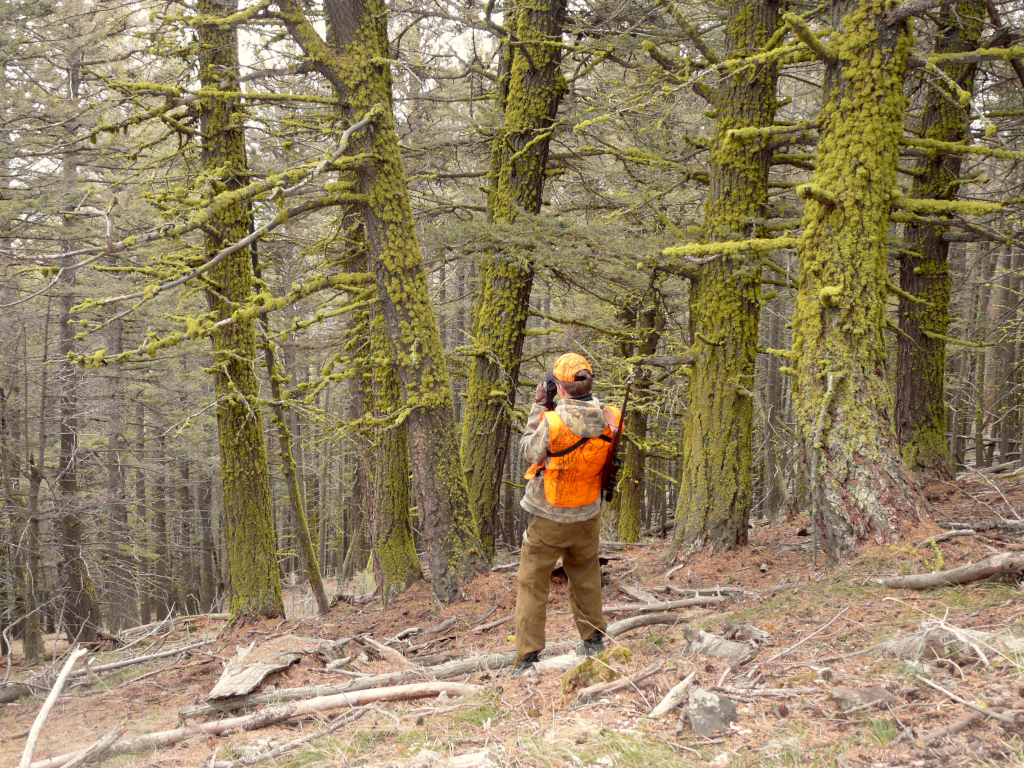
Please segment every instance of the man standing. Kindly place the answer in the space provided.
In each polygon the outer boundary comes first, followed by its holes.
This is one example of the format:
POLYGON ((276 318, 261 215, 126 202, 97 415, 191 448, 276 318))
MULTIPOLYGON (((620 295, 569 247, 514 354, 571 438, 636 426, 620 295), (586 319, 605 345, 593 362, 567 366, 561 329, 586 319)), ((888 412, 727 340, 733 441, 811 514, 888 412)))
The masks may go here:
POLYGON ((567 353, 558 358, 552 371, 559 399, 557 407, 550 411, 545 383, 538 384, 535 398, 519 448, 532 465, 526 473, 527 487, 521 505, 530 515, 521 550, 515 620, 517 662, 513 673, 519 675, 531 671, 545 645, 545 625, 551 573, 559 556, 568 578, 570 606, 583 643, 576 649, 580 655, 592 655, 604 651, 603 636, 607 625, 602 613, 601 574, 598 561, 602 481, 620 416, 614 407, 604 408, 592 394, 593 372, 587 360, 579 354, 567 353))

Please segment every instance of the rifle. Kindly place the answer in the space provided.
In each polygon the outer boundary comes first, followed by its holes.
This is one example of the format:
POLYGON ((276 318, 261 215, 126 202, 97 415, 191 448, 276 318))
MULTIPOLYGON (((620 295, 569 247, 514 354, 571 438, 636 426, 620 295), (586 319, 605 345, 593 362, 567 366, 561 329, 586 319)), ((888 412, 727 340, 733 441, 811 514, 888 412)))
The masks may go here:
POLYGON ((622 464, 619 454, 620 439, 622 431, 624 416, 628 406, 631 382, 627 382, 623 405, 619 419, 618 427, 612 439, 612 446, 604 470, 604 476, 602 484, 603 494, 605 502, 611 502, 617 481, 618 472, 622 464))

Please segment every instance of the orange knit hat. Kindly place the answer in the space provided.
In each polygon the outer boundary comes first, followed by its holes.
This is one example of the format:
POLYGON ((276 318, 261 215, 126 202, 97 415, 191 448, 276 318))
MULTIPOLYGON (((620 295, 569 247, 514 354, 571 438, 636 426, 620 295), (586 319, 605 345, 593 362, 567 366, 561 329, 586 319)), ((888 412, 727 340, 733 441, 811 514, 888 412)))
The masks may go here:
POLYGON ((565 383, 574 381, 576 373, 582 370, 586 370, 592 374, 592 368, 586 359, 580 355, 575 353, 567 353, 558 358, 553 367, 553 374, 557 380, 565 383))

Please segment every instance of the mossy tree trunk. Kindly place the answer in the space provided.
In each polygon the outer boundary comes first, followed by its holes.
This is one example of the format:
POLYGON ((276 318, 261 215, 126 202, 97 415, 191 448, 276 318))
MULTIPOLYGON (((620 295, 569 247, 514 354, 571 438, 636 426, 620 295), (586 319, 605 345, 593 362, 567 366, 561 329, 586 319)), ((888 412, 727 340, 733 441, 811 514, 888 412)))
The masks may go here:
POLYGON ((884 17, 890 3, 873 0, 839 0, 833 3, 833 61, 826 66, 824 105, 819 117, 819 145, 813 182, 802 190, 807 199, 799 255, 801 260, 794 323, 793 399, 807 461, 813 519, 818 539, 830 562, 841 558, 863 539, 890 540, 921 513, 902 466, 893 424, 893 398, 886 380, 886 347, 885 340, 889 214, 904 116, 903 78, 913 39, 905 22, 888 25, 884 17))
MULTIPOLYGON (((907 469, 949 476, 950 456, 945 437, 946 423, 944 381, 951 281, 948 257, 949 245, 943 238, 943 227, 909 223, 904 232, 905 248, 900 257, 900 289, 918 298, 922 303, 904 301, 900 303, 895 406, 896 431, 907 469)), ((923 138, 947 142, 962 142, 969 138, 970 105, 960 102, 960 94, 950 92, 945 82, 933 83, 927 98, 922 119, 923 138)), ((966 0, 943 8, 938 16, 936 54, 970 51, 979 46, 986 8, 984 0, 966 0)), ((953 199, 958 195, 962 154, 937 153, 919 160, 909 196, 917 198, 953 199)), ((940 66, 942 70, 965 94, 973 91, 976 64, 940 66)))
MULTIPOLYGON (((217 330, 212 337, 219 434, 224 511, 227 519, 227 546, 232 588, 231 612, 236 619, 252 621, 285 614, 277 558, 269 470, 256 372, 256 331, 253 319, 241 317, 217 330)), ((210 23, 198 26, 199 78, 206 92, 200 103, 204 168, 212 177, 212 192, 238 189, 248 182, 248 171, 241 109, 233 98, 219 95, 220 85, 239 75, 237 30, 231 25, 210 23)), ((245 247, 227 257, 208 272, 212 285, 207 291, 208 303, 217 320, 228 318, 252 295, 254 284, 250 252, 245 247)), ((246 204, 224 206, 205 227, 207 257, 249 235, 252 217, 246 204)), ((237 0, 200 0, 198 11, 202 18, 217 20, 237 12, 237 0)))
MULTIPOLYGON (((621 448, 622 464, 619 474, 618 499, 615 521, 616 535, 619 541, 631 543, 639 541, 643 524, 644 479, 646 458, 645 444, 648 430, 647 408, 651 385, 651 369, 641 365, 632 383, 630 401, 633 405, 624 417, 625 432, 623 436, 624 444, 621 448)), ((653 302, 641 308, 639 312, 630 311, 639 343, 620 350, 628 357, 635 355, 645 356, 652 355, 656 350, 665 321, 663 307, 657 294, 652 294, 653 302)))
MULTIPOLYGON (((708 544, 714 552, 745 543, 752 488, 753 395, 761 296, 762 257, 750 251, 734 256, 726 255, 704 266, 691 284, 690 321, 694 333, 693 362, 684 427, 681 482, 671 554, 692 555, 708 544)), ((765 140, 742 141, 729 131, 772 126, 776 111, 777 67, 750 64, 723 78, 713 100, 717 115, 710 159, 710 183, 705 205, 702 241, 710 243, 761 237, 756 221, 764 219, 768 192, 767 179, 772 153, 765 140)), ((737 58, 761 48, 778 28, 780 3, 775 0, 746 0, 729 4, 725 33, 725 59, 737 58)))
POLYGON ((382 317, 374 310, 368 318, 373 373, 371 386, 372 410, 375 423, 372 440, 372 516, 369 525, 375 577, 384 603, 389 603, 423 575, 414 543, 410 520, 410 469, 407 426, 399 419, 403 407, 400 381, 395 369, 382 317))
MULTIPOLYGON (((478 265, 480 287, 473 312, 472 359, 468 371, 461 451, 471 508, 481 527, 483 544, 489 558, 494 554, 495 523, 519 377, 520 361, 534 273, 532 261, 522 253, 505 251, 482 258, 478 265)), ((497 101, 504 111, 504 121, 493 141, 491 160, 492 187, 488 192, 488 214, 493 221, 512 224, 520 213, 540 213, 552 125, 566 86, 560 70, 562 33, 567 0, 536 0, 511 3, 507 23, 512 39, 506 39, 497 101)))
POLYGON ((437 322, 430 300, 426 272, 415 230, 393 114, 386 11, 384 0, 326 1, 325 6, 335 44, 329 47, 310 25, 296 0, 278 0, 288 29, 316 68, 334 86, 342 113, 351 125, 371 117, 369 126, 351 136, 353 151, 364 160, 355 167, 356 191, 360 196, 359 211, 363 220, 370 267, 377 282, 381 310, 407 407, 411 468, 421 530, 426 548, 433 590, 439 599, 449 602, 461 595, 460 579, 470 578, 486 565, 481 546, 479 525, 471 513, 460 459, 451 388, 437 322))

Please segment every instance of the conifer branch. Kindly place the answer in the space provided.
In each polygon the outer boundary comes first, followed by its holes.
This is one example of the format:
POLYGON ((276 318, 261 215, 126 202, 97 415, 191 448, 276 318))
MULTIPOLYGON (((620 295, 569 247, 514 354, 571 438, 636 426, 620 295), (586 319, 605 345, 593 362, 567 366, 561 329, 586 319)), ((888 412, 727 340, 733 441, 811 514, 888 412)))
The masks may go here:
POLYGON ((913 16, 922 15, 935 8, 945 6, 954 2, 954 0, 907 0, 909 1, 897 5, 883 15, 883 20, 890 26, 894 26, 913 16))
POLYGON ((836 53, 822 42, 817 35, 809 26, 804 19, 793 13, 786 13, 783 17, 784 22, 805 45, 820 59, 824 62, 830 64, 836 63, 838 59, 836 53))
POLYGON ((658 4, 665 9, 688 38, 709 63, 717 65, 720 61, 719 57, 709 48, 695 28, 688 22, 679 7, 677 3, 672 0, 657 0, 658 4))

